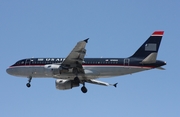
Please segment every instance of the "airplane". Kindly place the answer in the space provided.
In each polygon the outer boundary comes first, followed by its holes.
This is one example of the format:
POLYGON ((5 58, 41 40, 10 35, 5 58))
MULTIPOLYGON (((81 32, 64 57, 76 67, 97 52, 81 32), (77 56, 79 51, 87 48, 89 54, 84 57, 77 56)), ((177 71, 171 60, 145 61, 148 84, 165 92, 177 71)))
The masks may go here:
POLYGON ((157 60, 157 56, 159 48, 164 31, 155 31, 140 47, 132 56, 124 58, 84 58, 86 54, 86 50, 85 47, 88 42, 89 38, 82 41, 79 41, 66 58, 28 58, 20 60, 6 69, 6 72, 11 75, 20 77, 24 77, 28 78, 28 82, 26 85, 28 88, 31 87, 31 82, 32 78, 56 78, 55 84, 57 89, 61 90, 65 90, 80 86, 82 83, 81 91, 86 94, 87 90, 85 83, 90 83, 100 85, 108 86, 112 86, 116 87, 118 83, 112 84, 96 80, 99 78, 106 78, 120 76, 134 73, 152 69, 156 68, 161 70, 165 69, 161 67, 167 64, 166 62, 161 60, 157 60))

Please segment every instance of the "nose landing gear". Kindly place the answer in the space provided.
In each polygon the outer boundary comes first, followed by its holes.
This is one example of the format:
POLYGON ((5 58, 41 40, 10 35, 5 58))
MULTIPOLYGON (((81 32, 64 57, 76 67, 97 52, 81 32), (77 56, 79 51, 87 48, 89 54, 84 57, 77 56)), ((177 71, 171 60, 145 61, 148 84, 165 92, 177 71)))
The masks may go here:
POLYGON ((26 85, 29 89, 31 86, 30 81, 31 83, 32 77, 29 77, 28 82, 26 85))

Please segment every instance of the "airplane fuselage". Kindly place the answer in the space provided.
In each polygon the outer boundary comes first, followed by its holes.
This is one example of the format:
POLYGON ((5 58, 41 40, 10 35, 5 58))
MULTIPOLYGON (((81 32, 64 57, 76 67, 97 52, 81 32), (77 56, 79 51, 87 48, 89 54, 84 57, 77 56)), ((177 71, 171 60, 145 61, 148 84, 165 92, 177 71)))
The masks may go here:
MULTIPOLYGON (((141 63, 142 59, 128 58, 85 58, 82 65, 86 76, 86 79, 94 79, 102 77, 104 78, 107 77, 119 76, 138 72, 151 69, 156 68, 160 66, 165 65, 165 62, 158 60, 154 63, 150 64, 143 64, 141 63)), ((69 69, 67 71, 63 72, 60 71, 59 68, 61 64, 65 59, 63 58, 30 58, 28 59, 24 59, 20 60, 13 65, 8 68, 7 71, 10 74, 15 76, 24 77, 43 78, 48 77, 60 79, 69 79, 73 80, 75 76, 73 72, 73 70, 69 69)), ((83 78, 84 74, 78 74, 80 80, 84 79, 83 78)))

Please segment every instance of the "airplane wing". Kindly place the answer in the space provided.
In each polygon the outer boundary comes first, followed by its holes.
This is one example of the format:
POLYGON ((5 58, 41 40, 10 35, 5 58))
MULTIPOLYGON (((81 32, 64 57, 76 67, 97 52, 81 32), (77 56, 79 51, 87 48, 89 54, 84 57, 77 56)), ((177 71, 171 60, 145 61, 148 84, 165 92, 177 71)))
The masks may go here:
POLYGON ((104 82, 92 79, 90 80, 85 81, 88 83, 90 83, 99 85, 108 86, 112 86, 117 87, 117 84, 119 83, 111 84, 104 82))
POLYGON ((70 53, 65 59, 62 63, 61 66, 65 68, 74 68, 76 69, 78 73, 83 73, 84 75, 84 70, 82 66, 82 65, 84 58, 84 57, 86 53, 86 48, 85 50, 86 42, 87 44, 89 38, 88 38, 84 40, 77 43, 77 44, 70 53))

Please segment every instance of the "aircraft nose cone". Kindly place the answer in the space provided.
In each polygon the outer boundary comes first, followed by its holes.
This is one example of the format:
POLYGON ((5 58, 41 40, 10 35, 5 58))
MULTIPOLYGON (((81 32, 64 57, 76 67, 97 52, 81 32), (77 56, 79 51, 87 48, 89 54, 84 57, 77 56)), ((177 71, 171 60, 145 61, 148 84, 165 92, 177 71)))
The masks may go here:
POLYGON ((11 68, 7 68, 6 71, 8 74, 12 75, 12 71, 13 72, 11 68))
POLYGON ((167 64, 165 60, 164 63, 165 66, 167 64))

